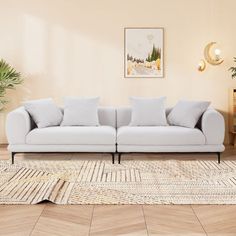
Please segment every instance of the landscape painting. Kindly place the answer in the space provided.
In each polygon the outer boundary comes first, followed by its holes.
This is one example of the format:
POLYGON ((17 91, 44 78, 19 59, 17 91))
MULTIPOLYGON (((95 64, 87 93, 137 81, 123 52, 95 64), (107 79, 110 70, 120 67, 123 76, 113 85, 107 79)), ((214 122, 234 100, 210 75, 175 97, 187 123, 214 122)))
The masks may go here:
POLYGON ((164 66, 163 59, 163 28, 125 28, 125 78, 159 78, 163 77, 164 66))

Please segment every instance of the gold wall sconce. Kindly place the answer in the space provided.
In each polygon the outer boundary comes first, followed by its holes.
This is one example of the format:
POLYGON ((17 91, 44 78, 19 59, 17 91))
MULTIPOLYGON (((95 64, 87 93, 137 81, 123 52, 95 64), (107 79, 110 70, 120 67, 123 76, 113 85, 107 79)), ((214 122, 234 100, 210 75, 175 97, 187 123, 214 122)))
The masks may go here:
POLYGON ((206 64, 204 60, 202 60, 204 59, 200 60, 198 66, 198 70, 201 72, 205 70, 206 66, 206 64))
POLYGON ((209 64, 214 65, 220 65, 224 61, 221 57, 221 50, 219 48, 215 48, 214 53, 214 55, 212 55, 212 47, 217 43, 215 42, 209 42, 211 43, 207 44, 204 50, 204 55, 205 59, 209 64))
POLYGON ((199 61, 198 68, 199 71, 204 71, 206 67, 206 63, 206 62, 208 63, 212 65, 218 65, 222 64, 224 60, 221 57, 221 50, 219 48, 215 48, 213 51, 213 46, 217 45, 216 44, 216 42, 211 42, 207 44, 204 49, 204 55, 205 60, 201 60, 199 61))

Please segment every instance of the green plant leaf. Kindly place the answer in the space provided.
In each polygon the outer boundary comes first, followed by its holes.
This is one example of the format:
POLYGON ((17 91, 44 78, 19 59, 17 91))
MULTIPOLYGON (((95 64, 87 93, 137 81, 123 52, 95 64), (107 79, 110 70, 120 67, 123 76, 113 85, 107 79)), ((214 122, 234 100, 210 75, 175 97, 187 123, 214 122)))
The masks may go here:
MULTIPOLYGON (((233 80, 236 76, 236 67, 230 67, 229 70, 230 71, 232 72, 232 78, 233 80)), ((236 57, 234 57, 234 62, 236 62, 236 57)))
POLYGON ((14 89, 16 85, 18 85, 22 83, 23 81, 23 79, 20 73, 18 72, 5 61, 2 58, 0 61, 0 111, 8 101, 9 100, 4 99, 5 94, 7 89, 14 89))

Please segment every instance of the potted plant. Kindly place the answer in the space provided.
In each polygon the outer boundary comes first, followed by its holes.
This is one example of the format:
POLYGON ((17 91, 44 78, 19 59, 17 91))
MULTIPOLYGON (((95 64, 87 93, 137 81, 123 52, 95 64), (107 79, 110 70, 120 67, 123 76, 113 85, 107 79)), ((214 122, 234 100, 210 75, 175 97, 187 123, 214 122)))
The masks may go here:
MULTIPOLYGON (((232 78, 233 80, 236 76, 236 67, 230 67, 229 70, 230 71, 232 72, 232 78)), ((234 62, 236 62, 236 57, 234 57, 234 62)))
POLYGON ((23 81, 23 79, 20 73, 18 72, 5 61, 2 58, 0 61, 0 109, 1 111, 4 107, 4 105, 9 101, 5 99, 6 90, 9 89, 14 89, 16 85, 21 84, 23 81))

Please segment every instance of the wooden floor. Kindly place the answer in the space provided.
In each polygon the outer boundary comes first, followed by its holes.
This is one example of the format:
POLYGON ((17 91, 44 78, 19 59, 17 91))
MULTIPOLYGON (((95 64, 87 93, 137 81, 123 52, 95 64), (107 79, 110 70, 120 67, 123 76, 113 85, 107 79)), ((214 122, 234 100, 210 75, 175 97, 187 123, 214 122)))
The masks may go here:
MULTIPOLYGON (((49 235, 57 235, 68 236, 73 235, 84 236, 89 235, 93 236, 97 235, 106 236, 120 235, 129 236, 144 236, 148 235, 179 236, 236 236, 236 205, 71 205, 63 206, 47 203, 43 203, 38 205, 16 205, 10 206, 0 205, 0 235, 13 235, 17 236, 26 235, 40 235, 44 236, 49 235)), ((192 155, 188 154, 184 155, 152 155, 123 156, 124 158, 155 159, 162 159, 166 158, 173 159, 211 159, 216 162, 216 155, 192 155)), ((19 155, 18 159, 36 159, 49 158, 66 159, 80 158, 84 154, 52 155, 46 157, 42 154, 34 155, 19 155)), ((228 146, 222 157, 223 160, 236 160, 236 150, 228 146)), ((5 146, 0 146, 0 159, 8 159, 9 155, 5 146)), ((101 159, 101 156, 96 157, 101 159)))

